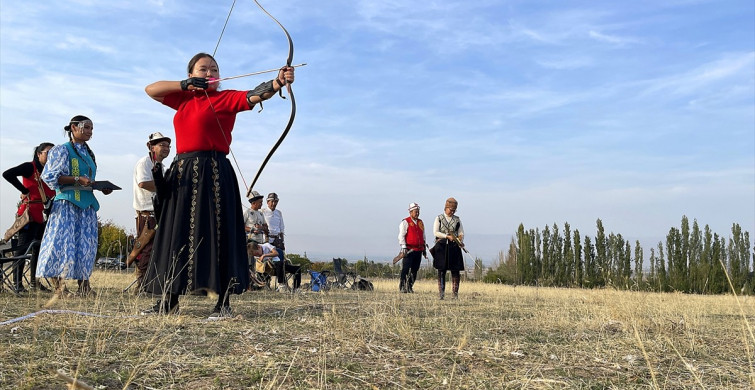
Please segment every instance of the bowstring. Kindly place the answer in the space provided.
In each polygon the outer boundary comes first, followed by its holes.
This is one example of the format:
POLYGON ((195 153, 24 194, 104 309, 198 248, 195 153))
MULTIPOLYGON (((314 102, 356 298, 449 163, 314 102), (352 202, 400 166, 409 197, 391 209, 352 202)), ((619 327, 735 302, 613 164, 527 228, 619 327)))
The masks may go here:
MULTIPOLYGON (((215 116, 218 126, 225 141, 228 146, 232 159, 241 178, 246 190, 248 191, 249 187, 244 177, 239 164, 231 147, 230 143, 220 122, 218 114, 213 105, 206 90, 202 90, 207 98, 210 107, 215 116)), ((235 6, 236 0, 234 0, 231 6, 217 42, 214 51, 213 49, 212 57, 214 58, 218 49, 233 10, 235 6)))

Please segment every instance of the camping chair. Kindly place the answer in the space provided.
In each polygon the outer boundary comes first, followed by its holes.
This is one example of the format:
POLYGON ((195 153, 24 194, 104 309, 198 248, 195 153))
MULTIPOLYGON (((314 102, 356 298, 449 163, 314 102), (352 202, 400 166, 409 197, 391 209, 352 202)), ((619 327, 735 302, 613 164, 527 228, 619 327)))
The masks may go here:
POLYGON ((272 290, 271 281, 275 275, 275 270, 272 263, 269 259, 262 262, 260 258, 254 257, 255 263, 253 269, 250 269, 250 290, 272 290))
POLYGON ((0 258, 0 277, 2 280, 0 283, 0 290, 7 288, 16 295, 19 295, 19 291, 16 288, 14 275, 14 271, 17 266, 23 268, 22 276, 25 283, 29 286, 29 279, 27 275, 29 271, 29 260, 31 259, 34 249, 39 247, 41 241, 35 240, 27 244, 23 245, 13 245, 13 241, 10 247, 3 248, 1 251, 2 255, 0 258), (13 255, 20 250, 24 250, 24 253, 18 256, 13 255))
POLYGON ((329 290, 330 286, 328 282, 328 271, 324 271, 320 272, 309 270, 309 274, 311 275, 311 279, 309 287, 310 291, 316 292, 329 290))
POLYGON ((334 275, 331 279, 333 280, 332 285, 334 287, 347 289, 352 287, 356 281, 357 276, 356 273, 349 271, 343 271, 343 259, 339 258, 333 258, 334 271, 334 275))
MULTIPOLYGON (((291 280, 298 274, 301 279, 302 268, 301 266, 293 264, 288 258, 284 258, 285 264, 287 266, 293 266, 298 267, 298 271, 294 272, 289 272, 285 270, 285 265, 283 268, 284 277, 285 281, 285 285, 288 291, 291 291, 292 287, 291 284, 291 280)), ((275 278, 276 284, 276 290, 278 282, 277 283, 278 277, 275 278)), ((275 267, 273 264, 273 270, 275 267)), ((299 285, 298 288, 302 288, 299 285)), ((274 273, 278 271, 274 271, 274 273)))

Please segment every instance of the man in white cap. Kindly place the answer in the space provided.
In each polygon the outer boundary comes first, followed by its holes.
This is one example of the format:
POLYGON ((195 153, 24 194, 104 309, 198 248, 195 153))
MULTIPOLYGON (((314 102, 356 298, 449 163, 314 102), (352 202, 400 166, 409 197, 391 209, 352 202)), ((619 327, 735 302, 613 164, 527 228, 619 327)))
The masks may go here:
POLYGON ((134 169, 133 192, 133 206, 136 211, 136 241, 134 247, 127 260, 128 265, 137 259, 137 275, 139 288, 143 283, 144 275, 148 267, 152 250, 156 222, 153 200, 156 190, 153 169, 164 169, 161 162, 170 154, 171 144, 171 139, 158 132, 150 134, 147 145, 149 153, 138 161, 134 169))
POLYGON ((425 243, 425 231, 423 221, 419 219, 420 207, 416 202, 409 205, 409 216, 400 222, 398 240, 404 254, 400 278, 399 289, 402 293, 413 293, 413 285, 417 277, 417 273, 421 264, 423 254, 426 258, 425 243))
POLYGON ((281 211, 277 209, 279 199, 277 193, 272 192, 267 195, 267 208, 263 209, 262 213, 269 230, 268 235, 268 241, 278 250, 279 258, 282 262, 285 257, 284 253, 285 249, 284 238, 284 233, 285 227, 281 211))
POLYGON ((264 243, 264 237, 267 233, 268 229, 264 216, 260 210, 262 206, 262 200, 264 197, 256 191, 252 191, 249 195, 248 198, 251 208, 244 211, 245 230, 247 234, 247 242, 255 241, 258 245, 264 243))
POLYGON ((269 243, 273 245, 277 251, 279 260, 273 263, 276 271, 279 292, 285 292, 289 290, 286 283, 285 273, 294 273, 294 281, 293 286, 295 290, 299 288, 301 277, 301 267, 290 264, 286 262, 285 254, 284 233, 285 227, 281 211, 277 209, 279 199, 277 194, 273 192, 268 194, 267 199, 267 207, 262 212, 268 227, 268 237, 269 243))

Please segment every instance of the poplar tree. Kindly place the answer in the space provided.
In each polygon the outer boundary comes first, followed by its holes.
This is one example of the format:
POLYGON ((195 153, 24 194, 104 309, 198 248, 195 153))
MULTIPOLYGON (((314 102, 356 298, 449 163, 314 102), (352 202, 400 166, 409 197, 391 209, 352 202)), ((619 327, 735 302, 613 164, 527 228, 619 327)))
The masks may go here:
POLYGON ((605 233, 602 222, 599 218, 597 221, 597 233, 595 239, 595 256, 596 268, 598 272, 595 276, 595 284, 601 286, 605 285, 606 281, 604 277, 605 273, 608 271, 607 246, 605 233))
POLYGON ((583 278, 584 274, 583 269, 582 252, 581 239, 580 234, 578 229, 576 229, 573 234, 574 249, 573 251, 575 259, 574 264, 574 282, 577 286, 582 287, 583 285, 583 278))
POLYGON ((583 250, 584 254, 585 270, 585 275, 584 286, 590 288, 598 286, 597 279, 596 259, 596 255, 595 248, 592 244, 589 236, 585 236, 583 250))
POLYGON ((713 237, 712 262, 711 266, 710 291, 711 293, 716 294, 724 293, 729 291, 728 283, 726 279, 725 271, 728 267, 728 263, 726 257, 726 243, 725 238, 719 237, 717 233, 714 233, 713 237))
POLYGON ((688 292, 690 291, 689 264, 690 240, 690 233, 689 220, 685 214, 682 219, 680 234, 679 260, 677 264, 678 268, 678 272, 679 288, 681 291, 688 292))
POLYGON ((656 281, 657 278, 656 273, 656 267, 657 261, 655 253, 655 248, 650 247, 650 256, 649 260, 650 266, 650 271, 649 276, 647 281, 649 289, 652 291, 655 291, 656 281))
POLYGON ((663 292, 668 291, 666 269, 664 257, 664 248, 662 242, 658 242, 657 249, 658 247, 658 261, 656 269, 657 273, 657 284, 659 292, 663 292))
POLYGON ((622 254, 622 277, 624 284, 628 288, 631 277, 632 272, 631 263, 631 246, 628 241, 624 241, 624 250, 622 254))
POLYGON ((643 270, 643 265, 644 259, 643 250, 639 241, 640 240, 636 240, 635 245, 634 258, 635 262, 634 273, 634 281, 638 289, 638 290, 642 290, 644 285, 643 278, 644 271, 643 270))
POLYGON ((554 222, 551 243, 552 246, 551 251, 552 255, 551 272, 553 282, 554 280, 554 285, 559 286, 564 286, 563 281, 563 272, 564 268, 563 259, 563 238, 560 234, 558 225, 554 222))
POLYGON ((689 271, 689 283, 690 292, 698 293, 702 293, 702 289, 705 277, 705 275, 702 271, 702 260, 703 242, 702 233, 699 227, 697 220, 693 220, 692 230, 690 236, 688 263, 689 271))
POLYGON ((540 280, 541 284, 545 285, 549 285, 548 280, 552 280, 552 276, 550 272, 552 259, 551 258, 551 236, 550 229, 547 224, 542 231, 542 259, 540 276, 540 280))
POLYGON ((540 234, 539 229, 529 229, 529 241, 528 241, 530 252, 535 254, 532 258, 532 275, 533 281, 538 282, 541 277, 542 257, 542 253, 540 247, 540 234))
POLYGON ((574 249, 571 242, 571 232, 569 223, 565 221, 564 225, 563 248, 562 265, 563 263, 562 277, 564 286, 570 286, 574 285, 574 277, 573 273, 574 263, 574 249))

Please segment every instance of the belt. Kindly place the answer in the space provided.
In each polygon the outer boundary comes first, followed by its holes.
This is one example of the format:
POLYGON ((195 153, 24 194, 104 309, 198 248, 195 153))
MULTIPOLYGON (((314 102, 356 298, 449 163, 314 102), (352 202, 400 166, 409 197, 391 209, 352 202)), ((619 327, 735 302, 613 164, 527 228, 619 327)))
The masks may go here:
POLYGON ((148 216, 154 216, 154 211, 136 211, 137 215, 148 216))

